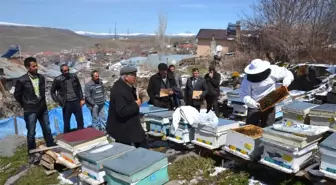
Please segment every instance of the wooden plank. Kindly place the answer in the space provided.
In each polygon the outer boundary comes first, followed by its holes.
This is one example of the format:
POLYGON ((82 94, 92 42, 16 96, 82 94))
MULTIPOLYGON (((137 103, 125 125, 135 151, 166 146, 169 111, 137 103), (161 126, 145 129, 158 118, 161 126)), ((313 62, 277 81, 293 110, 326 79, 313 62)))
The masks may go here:
POLYGON ((54 170, 54 163, 49 163, 43 160, 41 160, 40 163, 41 165, 50 170, 54 170))
POLYGON ((15 134, 18 135, 18 130, 17 119, 15 115, 14 118, 14 122, 15 134))
POLYGON ((48 150, 59 148, 59 146, 51 146, 53 147, 49 147, 34 149, 29 151, 30 154, 34 153, 41 152, 48 150))
POLYGON ((43 160, 49 163, 54 164, 55 162, 54 158, 53 158, 47 154, 44 154, 42 157, 43 160))
POLYGON ((45 172, 48 177, 50 175, 57 172, 57 170, 46 170, 45 172))

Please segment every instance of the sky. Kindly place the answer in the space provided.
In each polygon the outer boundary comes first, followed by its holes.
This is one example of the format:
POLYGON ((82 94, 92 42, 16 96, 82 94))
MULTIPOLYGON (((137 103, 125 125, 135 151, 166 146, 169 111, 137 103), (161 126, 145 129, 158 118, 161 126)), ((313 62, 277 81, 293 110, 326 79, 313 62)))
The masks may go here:
POLYGON ((166 15, 167 19, 167 34, 190 33, 196 33, 202 28, 211 28, 215 29, 219 28, 226 29, 228 22, 234 23, 238 20, 244 17, 245 14, 251 14, 251 6, 255 0, 3 0, 0 6, 0 22, 6 22, 69 29, 75 31, 82 31, 100 33, 114 33, 115 22, 117 33, 154 33, 158 26, 158 16, 160 12, 166 15))

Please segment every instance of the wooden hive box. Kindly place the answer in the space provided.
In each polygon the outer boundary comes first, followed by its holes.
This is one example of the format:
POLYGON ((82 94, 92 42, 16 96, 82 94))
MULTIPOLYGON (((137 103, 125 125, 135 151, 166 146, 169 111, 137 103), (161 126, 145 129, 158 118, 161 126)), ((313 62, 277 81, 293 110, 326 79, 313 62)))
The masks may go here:
POLYGON ((218 124, 215 128, 209 125, 204 125, 198 124, 198 125, 195 132, 195 139, 191 142, 197 145, 211 150, 222 147, 226 142, 227 136, 227 131, 231 129, 238 128, 239 128, 240 125, 238 121, 224 119, 218 118, 218 124))
POLYGON ((247 160, 252 160, 257 159, 261 155, 263 151, 263 147, 261 146, 261 142, 260 138, 262 137, 263 132, 262 128, 252 125, 247 125, 242 127, 234 129, 228 131, 227 136, 226 143, 223 149, 228 152, 232 153, 232 154, 247 160))

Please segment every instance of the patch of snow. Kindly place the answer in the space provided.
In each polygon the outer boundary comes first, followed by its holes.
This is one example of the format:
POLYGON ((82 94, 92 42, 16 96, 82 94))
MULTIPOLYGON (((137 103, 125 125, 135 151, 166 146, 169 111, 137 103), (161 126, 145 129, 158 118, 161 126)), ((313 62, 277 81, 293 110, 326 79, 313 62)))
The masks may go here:
POLYGON ((226 170, 227 170, 227 168, 219 167, 215 167, 214 171, 215 170, 216 171, 210 174, 211 177, 216 176, 220 173, 221 173, 226 170))
POLYGON ((254 179, 253 175, 249 180, 249 184, 247 185, 268 185, 257 180, 254 180, 254 179))
POLYGON ((74 184, 78 182, 78 179, 76 178, 77 179, 73 178, 69 179, 65 178, 67 176, 71 173, 73 172, 71 170, 67 170, 69 171, 61 172, 57 178, 60 180, 60 184, 58 185, 69 184, 74 184))

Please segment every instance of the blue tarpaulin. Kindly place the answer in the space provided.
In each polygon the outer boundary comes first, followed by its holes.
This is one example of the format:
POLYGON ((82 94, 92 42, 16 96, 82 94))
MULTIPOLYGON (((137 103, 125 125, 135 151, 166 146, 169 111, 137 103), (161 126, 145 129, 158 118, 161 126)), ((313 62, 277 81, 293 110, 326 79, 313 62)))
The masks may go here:
MULTIPOLYGON (((57 135, 58 134, 63 133, 64 126, 63 119, 62 108, 58 107, 49 111, 49 115, 50 127, 53 135, 57 135)), ((15 122, 13 117, 9 118, 8 118, 0 120, 0 139, 10 135, 15 135, 15 122)), ((26 136, 27 134, 26 124, 23 118, 24 117, 16 117, 17 127, 18 131, 18 135, 22 135, 26 136)), ((82 109, 83 113, 84 123, 84 127, 88 127, 92 124, 92 120, 91 113, 89 109, 85 104, 82 109)), ((102 120, 105 122, 107 119, 108 112, 109 102, 105 102, 105 105, 104 110, 102 116, 102 120)), ((37 122, 36 129, 36 133, 35 137, 38 138, 42 138, 43 136, 41 127, 39 123, 40 122, 37 122)), ((77 123, 74 115, 72 115, 70 123, 72 129, 77 127, 77 123)), ((147 102, 142 105, 143 106, 148 106, 147 102)))

